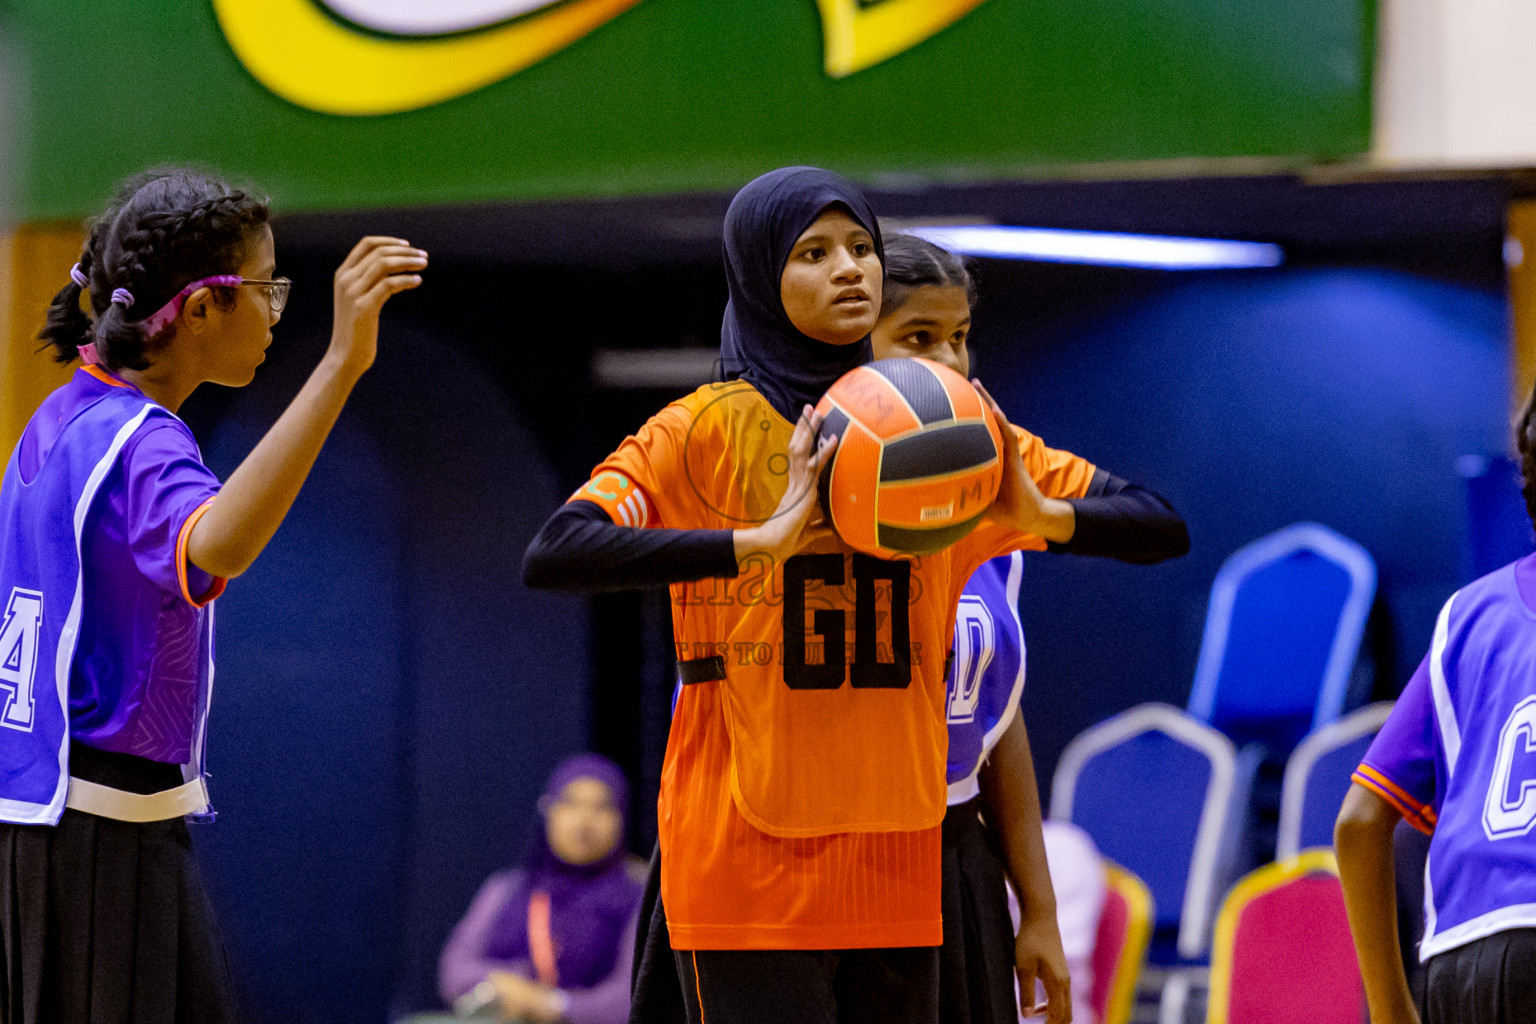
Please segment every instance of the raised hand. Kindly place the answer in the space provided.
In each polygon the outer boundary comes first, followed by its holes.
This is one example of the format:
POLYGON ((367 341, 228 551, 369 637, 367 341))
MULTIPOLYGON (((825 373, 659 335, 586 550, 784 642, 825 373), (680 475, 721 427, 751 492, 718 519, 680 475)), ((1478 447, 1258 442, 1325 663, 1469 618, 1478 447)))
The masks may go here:
POLYGON ((269 541, 287 513, 359 376, 371 366, 376 356, 379 313, 388 296, 420 285, 427 254, 394 237, 370 236, 360 240, 336 273, 334 326, 329 350, 293 402, 228 480, 216 501, 193 527, 186 555, 194 565, 216 576, 231 578, 245 571, 269 541))
POLYGON ((766 552, 777 565, 813 542, 832 534, 830 527, 813 519, 818 510, 817 483, 820 473, 835 450, 838 439, 835 435, 816 440, 823 419, 810 405, 806 404, 792 434, 786 454, 789 460, 786 489, 778 507, 769 519, 755 527, 735 531, 734 541, 738 563, 754 552, 766 552))
POLYGON ((330 352, 357 374, 371 367, 376 356, 379 317, 383 304, 391 295, 420 286, 422 279, 419 273, 427 267, 427 252, 412 247, 405 240, 384 236, 368 236, 358 242, 336 272, 334 278, 334 318, 330 352))
POLYGON ((987 518, 1052 541, 1063 542, 1070 539, 1075 529, 1075 513, 1071 505, 1060 499, 1045 497, 1026 469, 1018 447, 1017 436, 1003 411, 979 380, 972 379, 973 384, 998 422, 1003 438, 1003 473, 997 497, 987 514, 987 518))

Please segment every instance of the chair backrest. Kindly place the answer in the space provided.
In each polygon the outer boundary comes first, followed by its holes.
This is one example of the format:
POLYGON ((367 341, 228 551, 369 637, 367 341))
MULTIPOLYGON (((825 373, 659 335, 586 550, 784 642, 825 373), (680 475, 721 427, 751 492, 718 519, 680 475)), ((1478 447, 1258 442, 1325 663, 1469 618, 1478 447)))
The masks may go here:
POLYGON ((1247 787, 1239 778, 1235 748, 1225 736, 1167 704, 1142 704, 1089 729, 1074 739, 1064 751, 1053 780, 1050 817, 1073 822, 1087 832, 1105 857, 1134 871, 1149 887, 1155 903, 1155 927, 1176 926, 1178 955, 1196 958, 1205 951, 1227 833, 1240 824, 1238 810, 1247 800, 1247 787))
POLYGON ((1226 898, 1217 922, 1212 958, 1207 1024, 1358 1024, 1365 1019, 1364 994, 1333 853, 1328 850, 1307 850, 1296 857, 1262 867, 1241 879, 1226 898))
POLYGON ((1308 847, 1331 847, 1334 824, 1351 783, 1351 777, 1393 707, 1392 702, 1380 702, 1360 709, 1308 735, 1296 748, 1287 761, 1282 789, 1276 848, 1277 861, 1293 857, 1308 847))
POLYGON ((1341 715, 1355 660, 1375 592, 1376 568, 1369 554, 1356 543, 1317 523, 1298 523, 1274 532, 1238 550, 1225 561, 1213 584, 1202 644, 1188 711, 1232 737, 1239 745, 1257 741, 1283 757, 1310 730, 1326 725, 1341 715))
POLYGON ((1129 1024, 1134 1010, 1136 982, 1146 958, 1154 916, 1152 896, 1145 884, 1132 873, 1108 862, 1106 866, 1106 897, 1097 930, 1092 960, 1093 980, 1089 1003, 1099 1024, 1129 1024))

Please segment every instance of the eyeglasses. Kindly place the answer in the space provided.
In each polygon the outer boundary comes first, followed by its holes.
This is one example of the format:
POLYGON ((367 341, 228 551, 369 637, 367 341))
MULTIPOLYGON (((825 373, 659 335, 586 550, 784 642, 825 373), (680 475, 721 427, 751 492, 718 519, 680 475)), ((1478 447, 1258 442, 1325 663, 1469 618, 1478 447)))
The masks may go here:
POLYGON ((142 322, 147 337, 153 338, 178 316, 188 296, 198 289, 205 286, 236 287, 251 285, 265 288, 271 314, 275 316, 283 311, 292 282, 288 278, 280 278, 269 280, 244 278, 238 275, 216 275, 196 280, 188 284, 161 308, 142 322))
POLYGON ((256 286, 265 289, 271 312, 274 316, 280 314, 285 307, 292 283, 291 279, 281 277, 273 280, 251 279, 240 278, 240 286, 256 286))

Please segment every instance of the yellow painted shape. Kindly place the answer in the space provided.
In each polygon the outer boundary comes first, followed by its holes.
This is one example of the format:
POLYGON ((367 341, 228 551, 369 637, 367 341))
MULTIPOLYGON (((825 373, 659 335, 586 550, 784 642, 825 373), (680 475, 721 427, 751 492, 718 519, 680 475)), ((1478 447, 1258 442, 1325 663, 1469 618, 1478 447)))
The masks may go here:
POLYGON ((1216 923, 1212 953, 1207 1024, 1229 1024, 1228 1020, 1236 933, 1243 910, 1255 899, 1299 878, 1314 874, 1327 874, 1338 878, 1338 865, 1332 848, 1318 847, 1301 851, 1294 857, 1263 866, 1246 875, 1236 883, 1224 901, 1216 923))
POLYGON ((885 0, 868 8, 861 8, 856 0, 818 0, 823 23, 826 74, 833 77, 844 77, 866 69, 922 43, 980 5, 985 0, 885 0))
POLYGON ((66 366, 54 362, 52 347, 38 352, 41 342, 37 337, 55 293, 69 282, 69 269, 78 258, 84 243, 84 234, 77 226, 25 225, 8 235, 0 236, 0 460, 8 460, 30 416, 47 395, 67 381, 77 363, 66 366))
POLYGON ((636 4, 640 0, 573 0, 555 8, 475 33, 439 38, 385 38, 364 33, 332 19, 312 0, 212 0, 216 16, 234 52, 250 73, 268 89, 294 104, 324 113, 359 116, 389 114, 421 108, 478 90, 554 54, 636 4))

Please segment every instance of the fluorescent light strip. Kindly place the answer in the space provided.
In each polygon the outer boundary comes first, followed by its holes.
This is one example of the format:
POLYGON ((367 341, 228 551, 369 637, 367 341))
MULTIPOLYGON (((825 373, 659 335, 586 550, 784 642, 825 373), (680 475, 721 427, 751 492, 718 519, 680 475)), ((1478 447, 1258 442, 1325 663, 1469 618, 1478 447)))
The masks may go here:
POLYGON ((972 225, 905 225, 900 229, 957 253, 979 257, 1176 270, 1275 267, 1283 262, 1283 250, 1276 244, 1180 237, 976 224, 972 225))
POLYGON ((617 389, 692 389, 716 379, 720 355, 718 348, 685 347, 670 349, 644 349, 622 350, 599 348, 593 352, 592 379, 599 387, 617 389))

